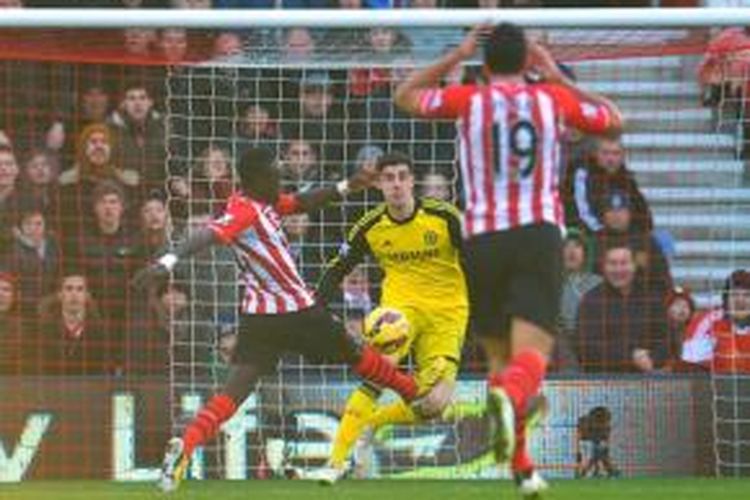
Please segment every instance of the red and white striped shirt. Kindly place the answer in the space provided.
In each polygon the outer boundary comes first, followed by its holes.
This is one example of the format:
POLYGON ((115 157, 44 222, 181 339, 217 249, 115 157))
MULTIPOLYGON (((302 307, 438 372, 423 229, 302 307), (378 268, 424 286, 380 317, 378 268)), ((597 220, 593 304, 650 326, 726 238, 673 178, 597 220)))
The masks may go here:
POLYGON ((228 200, 224 214, 211 222, 209 226, 222 242, 230 246, 242 272, 245 288, 241 309, 245 314, 279 314, 298 311, 311 307, 315 303, 313 293, 307 286, 298 271, 290 251, 288 242, 282 230, 280 216, 287 215, 299 211, 299 203, 294 195, 281 195, 275 206, 260 202, 240 193, 235 193, 228 200))
POLYGON ((460 139, 460 160, 465 198, 465 228, 468 236, 546 222, 562 226, 564 217, 559 191, 561 135, 563 125, 568 124, 589 133, 602 133, 609 127, 611 116, 607 107, 582 100, 572 90, 559 85, 497 82, 490 85, 458 85, 425 90, 421 93, 419 113, 424 117, 455 119, 460 139))

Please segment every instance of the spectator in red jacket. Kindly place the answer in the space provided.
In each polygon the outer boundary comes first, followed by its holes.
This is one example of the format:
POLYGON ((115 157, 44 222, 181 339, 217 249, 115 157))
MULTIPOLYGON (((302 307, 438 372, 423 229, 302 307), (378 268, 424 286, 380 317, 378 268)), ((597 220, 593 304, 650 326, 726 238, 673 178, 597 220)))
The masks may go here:
POLYGON ((743 270, 736 270, 727 278, 722 295, 722 305, 696 315, 688 326, 682 348, 681 362, 697 367, 710 368, 719 373, 750 373, 750 272, 743 270))
POLYGON ((715 321, 712 327, 712 333, 715 340, 713 367, 714 372, 723 373, 737 373, 750 374, 750 272, 743 270, 737 270, 730 275, 726 282, 723 297, 723 302, 725 314, 721 320, 715 321))

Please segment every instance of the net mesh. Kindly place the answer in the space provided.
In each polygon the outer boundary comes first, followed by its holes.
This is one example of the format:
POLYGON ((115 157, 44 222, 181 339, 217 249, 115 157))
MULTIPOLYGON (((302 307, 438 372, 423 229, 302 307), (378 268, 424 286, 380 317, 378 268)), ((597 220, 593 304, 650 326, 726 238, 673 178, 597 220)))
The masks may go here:
MULTIPOLYGON (((461 40, 462 30, 260 30, 223 33, 135 30, 116 31, 7 30, 0 33, 0 137, 10 145, 20 172, 13 174, 7 152, 0 150, 3 283, 14 289, 13 307, 4 308, 0 392, 12 416, 0 422, 4 457, 0 478, 10 481, 33 477, 155 478, 164 441, 178 431, 225 378, 237 327, 238 274, 230 251, 219 247, 179 265, 169 286, 140 295, 128 285, 133 273, 219 212, 232 188, 232 167, 248 146, 270 147, 279 158, 286 190, 299 192, 336 183, 385 151, 402 151, 414 158, 418 192, 462 204, 453 123, 415 120, 393 108, 392 87, 412 70, 461 40), (43 216, 45 243, 34 246, 32 215, 43 216), (61 458, 73 451, 85 458, 74 464, 61 458)), ((625 160, 647 202, 655 227, 636 234, 633 243, 645 288, 657 298, 637 302, 627 317, 577 314, 582 297, 599 283, 601 241, 595 233, 586 237, 587 271, 568 276, 552 379, 546 389, 554 411, 532 444, 546 472, 563 477, 609 472, 601 459, 604 443, 614 468, 624 474, 704 473, 745 474, 748 469, 747 349, 737 323, 718 316, 705 328, 691 328, 668 307, 677 296, 672 285, 688 286, 700 312, 719 307, 728 274, 747 265, 749 201, 745 183, 745 70, 735 45, 714 47, 719 30, 555 30, 537 34, 584 87, 606 94, 623 108, 628 124, 623 141, 625 160), (614 340, 636 316, 647 360, 614 340), (651 364, 659 373, 637 373, 651 364), (710 376, 717 359, 726 361, 710 376), (729 327, 727 339, 716 334, 729 327)), ((324 464, 342 407, 356 380, 343 366, 312 366, 297 356, 281 359, 276 376, 264 381, 215 442, 202 449, 191 470, 196 477, 258 478, 297 474, 324 464)), ((482 383, 474 380, 486 367, 473 338, 466 344, 455 408, 445 420, 422 426, 388 428, 363 441, 353 457, 356 477, 496 477, 486 446, 482 383)), ((286 218, 284 225, 304 278, 312 285, 354 222, 381 199, 372 189, 339 205, 313 214, 286 218)), ((377 302, 380 273, 370 262, 347 277, 335 306, 353 332, 361 329, 361 316, 377 302)), ((599 141, 570 133, 564 166, 572 173, 595 160, 599 141)), ((587 232, 574 176, 564 186, 570 225, 587 232)), ((448 78, 453 82, 481 79, 477 64, 467 64, 448 78)), ((647 225, 643 213, 632 207, 633 225, 647 225)))

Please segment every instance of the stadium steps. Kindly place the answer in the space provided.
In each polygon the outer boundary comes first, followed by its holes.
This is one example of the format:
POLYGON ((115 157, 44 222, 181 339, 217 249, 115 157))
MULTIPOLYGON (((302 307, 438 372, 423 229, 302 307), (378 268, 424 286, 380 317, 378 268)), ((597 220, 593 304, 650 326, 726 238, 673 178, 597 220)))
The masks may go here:
POLYGON ((736 150, 735 137, 729 134, 699 133, 635 133, 627 133, 624 137, 624 144, 628 151, 629 161, 645 161, 649 162, 664 161, 686 161, 727 160, 733 159, 736 150))
MULTIPOLYGON (((719 134, 712 110, 700 107, 700 90, 696 82, 695 71, 700 55, 660 57, 630 57, 576 62, 573 66, 579 79, 586 88, 602 92, 614 99, 623 110, 627 123, 627 133, 624 138, 629 166, 635 173, 653 210, 656 228, 669 231, 675 240, 675 253, 671 269, 676 283, 690 286, 699 305, 705 307, 715 304, 726 276, 739 266, 750 267, 750 190, 740 187, 744 165, 736 159, 737 141, 729 122, 719 134)), ((588 32, 572 31, 557 34, 563 44, 566 39, 573 45, 587 39, 599 46, 627 41, 630 49, 686 37, 685 30, 667 30, 661 33, 646 29, 635 36, 619 31, 605 32, 593 30, 588 32)))
POLYGON ((742 161, 730 160, 714 160, 694 161, 685 158, 674 161, 642 161, 629 162, 629 168, 635 172, 640 185, 659 187, 672 186, 706 188, 736 187, 740 185, 744 167, 742 161))
POLYGON ((678 187, 660 187, 658 188, 643 188, 644 195, 649 199, 652 205, 661 204, 697 204, 710 206, 748 204, 750 203, 750 189, 746 188, 719 188, 697 189, 678 187))
POLYGON ((713 116, 711 110, 703 108, 655 110, 654 109, 625 111, 624 115, 628 128, 641 132, 664 133, 695 133, 704 132, 713 128, 713 116))
POLYGON ((686 71, 691 71, 686 66, 684 59, 678 56, 669 56, 660 58, 652 57, 626 57, 608 60, 591 60, 574 62, 571 65, 578 79, 582 81, 599 80, 611 81, 621 80, 645 79, 654 81, 679 79, 684 76, 686 71))

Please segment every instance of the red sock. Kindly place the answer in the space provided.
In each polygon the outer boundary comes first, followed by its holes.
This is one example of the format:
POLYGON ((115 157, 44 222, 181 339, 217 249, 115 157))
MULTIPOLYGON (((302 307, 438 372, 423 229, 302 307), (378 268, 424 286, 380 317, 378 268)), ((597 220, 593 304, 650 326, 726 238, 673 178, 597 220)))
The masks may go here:
POLYGON ((205 443, 216 435, 220 426, 234 414, 237 406, 233 399, 227 395, 223 394, 217 394, 202 408, 188 425, 185 430, 183 435, 184 447, 184 452, 187 456, 191 456, 195 448, 205 443))
MULTIPOLYGON (((523 415, 528 398, 536 394, 539 390, 546 373, 547 360, 542 354, 535 350, 528 349, 514 356, 507 368, 499 376, 499 382, 502 386, 512 401, 518 415, 523 415)), ((490 384, 498 382, 497 377, 491 377, 490 384)))
POLYGON ((394 390, 407 401, 413 401, 417 396, 417 383, 413 377, 399 370, 388 360, 376 351, 371 346, 365 346, 360 358, 353 367, 354 371, 360 376, 378 385, 385 386, 394 390))
POLYGON ((511 469, 513 473, 527 472, 533 470, 534 466, 533 462, 527 450, 526 436, 522 425, 519 425, 516 434, 516 447, 512 458, 511 469))

